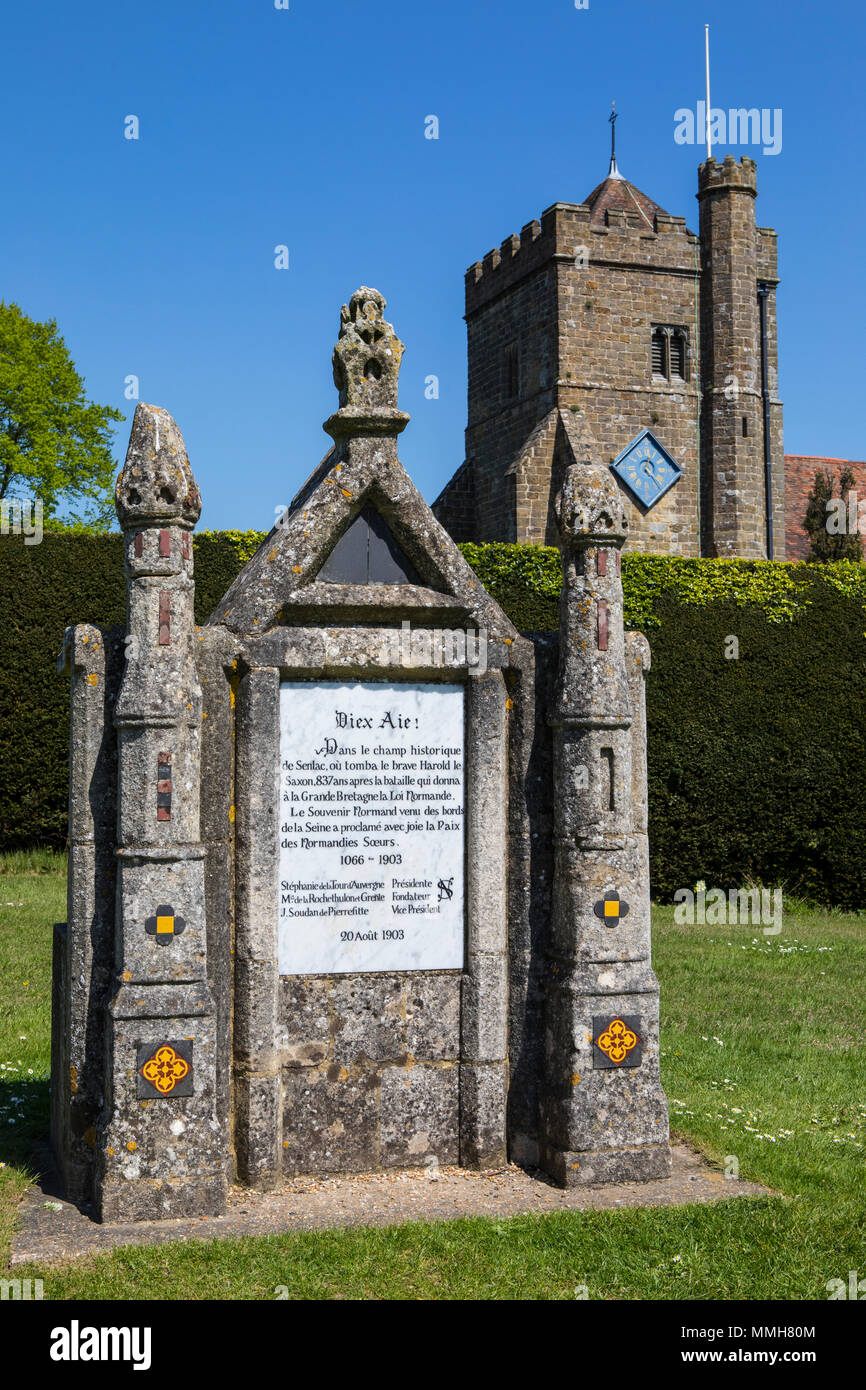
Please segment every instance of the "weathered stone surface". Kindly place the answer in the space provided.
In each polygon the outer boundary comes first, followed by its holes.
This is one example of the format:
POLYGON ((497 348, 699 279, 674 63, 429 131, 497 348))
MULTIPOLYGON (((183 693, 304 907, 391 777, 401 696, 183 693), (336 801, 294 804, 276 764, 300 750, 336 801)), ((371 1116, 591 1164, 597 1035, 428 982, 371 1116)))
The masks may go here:
POLYGON ((475 952, 469 956, 469 968, 462 982, 462 1009, 461 1054, 465 1060, 476 1062, 497 1062, 505 1059, 508 1051, 507 1030, 508 962, 504 952, 489 953, 475 952))
POLYGON ((433 1072, 458 1058, 460 1050, 460 975, 414 972, 384 976, 280 977, 280 1034, 285 1096, 283 1161, 287 1172, 336 1171, 347 1164, 353 1171, 413 1163, 410 1126, 415 1102, 431 1109, 423 1131, 431 1137, 430 1151, 442 1162, 457 1152, 457 1137, 448 1130, 454 1114, 450 1100, 456 1073, 448 1080, 415 1078, 416 1072, 433 1072))
POLYGON ((237 955, 235 965, 234 1051, 236 1063, 255 1071, 267 1073, 276 1069, 279 1058, 275 1025, 279 979, 275 960, 266 960, 237 955))
MULTIPOLYGON (((207 844, 207 856, 204 863, 207 977, 215 1011, 216 1047, 216 1094, 217 1120, 226 1136, 230 1133, 231 1114, 233 975, 233 901, 231 889, 231 846, 226 843, 207 844)), ((229 1154, 230 1166, 234 1161, 229 1154)))
POLYGON ((509 692, 514 706, 509 728, 509 1054, 508 1131, 510 1156, 516 1161, 537 1166, 539 1092, 545 1072, 542 980, 549 942, 553 864, 552 734, 546 718, 551 701, 558 651, 555 635, 534 636, 531 647, 518 653, 509 692))
POLYGON ((195 631, 195 657, 202 693, 200 806, 200 835, 205 844, 229 846, 233 838, 233 821, 235 766, 234 709, 239 678, 237 671, 238 646, 223 630, 204 627, 195 631))
POLYGON ((410 1065, 382 1070, 380 1086, 381 1122, 381 1147, 380 1160, 384 1165, 413 1166, 434 1156, 439 1163, 457 1162, 459 1150, 459 1069, 455 1064, 446 1063, 438 1065, 410 1065))
POLYGON ((276 915, 278 872, 276 849, 279 814, 279 673, 274 668, 258 668, 246 671, 239 681, 236 703, 236 797, 235 888, 237 903, 237 952, 254 959, 277 960, 276 915))
POLYGON ((334 1059, 341 1064, 367 1060, 379 1062, 405 1060, 407 1050, 403 981, 399 976, 382 976, 349 975, 332 977, 330 995, 333 1015, 334 1059))
POLYGON ((69 1194, 76 1200, 91 1200, 97 1152, 97 1128, 105 1087, 105 1013, 113 976, 116 873, 115 849, 117 761, 112 715, 124 659, 121 629, 102 630, 84 625, 67 629, 58 666, 71 678, 69 823, 70 829, 66 923, 55 927, 52 1002, 52 1049, 51 1122, 52 1144, 69 1194))
POLYGON ((606 468, 575 462, 566 475, 558 505, 564 580, 561 617, 559 672, 550 717, 554 741, 555 872, 545 995, 546 1092, 541 1101, 539 1158, 549 1174, 564 1184, 619 1180, 643 1181, 659 1175, 667 1161, 668 1114, 658 1072, 658 985, 650 964, 650 906, 645 826, 645 727, 642 686, 649 653, 643 638, 624 638, 618 555, 628 529, 616 486, 606 468), (597 1162, 599 1152, 616 1151, 616 1160, 597 1162))
POLYGON ((208 983, 204 845, 199 844, 202 699, 195 659, 191 530, 201 505, 179 430, 165 411, 141 404, 136 410, 127 460, 117 485, 118 514, 125 532, 128 603, 127 660, 113 718, 118 735, 118 874, 114 953, 117 988, 107 1013, 105 1098, 98 1127, 97 1205, 104 1221, 222 1210, 225 1202, 229 1161, 226 1104, 217 1105, 218 1024, 208 983))
MULTIPOLYGON (((282 1173, 282 1152, 281 1135, 284 1106, 283 1086, 279 1073, 250 1073, 241 1067, 235 1067, 235 1148, 238 1176, 243 1183, 264 1190, 278 1186, 282 1173)), ((291 1091, 286 1095, 286 1103, 291 1103, 291 1091)))
POLYGON ((325 1070, 288 1070, 283 1073, 283 1160, 286 1173, 364 1172, 381 1167, 379 1111, 379 1073, 362 1067, 347 1068, 334 1064, 325 1070))
POLYGON ((404 1004, 406 1023, 406 1048, 409 1055, 435 1061, 457 1060, 460 1048, 460 1002, 461 988, 460 977, 455 974, 406 976, 404 986, 404 1004))
POLYGON ((330 994, 331 984, 327 978, 299 976, 279 976, 280 1049, 284 1066, 295 1067, 312 1066, 332 1058, 333 1038, 333 1024, 330 994))
POLYGON ((118 1221, 177 1216, 193 1208, 201 1213, 224 1210, 227 1188, 225 1144, 215 1117, 215 1033, 210 1019, 179 1019, 176 1015, 163 1019, 117 1017, 113 1007, 109 1033, 112 1066, 105 1123, 101 1129, 97 1195, 101 1220, 118 1221), (155 1047, 179 1036, 181 1028, 192 1043, 194 1092, 190 1097, 139 1100, 137 1084, 138 1050, 147 1042, 155 1047))
POLYGON ((124 529, 147 522, 164 521, 194 525, 200 516, 201 498, 192 472, 181 432, 172 417, 163 408, 140 403, 136 408, 124 467, 118 477, 116 489, 116 503, 119 518, 124 529))
POLYGON ((507 724, 507 693, 502 673, 497 670, 489 670, 469 683, 467 721, 472 775, 467 788, 466 811, 467 841, 467 907, 470 927, 467 942, 469 952, 504 954, 507 948, 507 791, 508 769, 507 724))
POLYGON ((562 1187, 591 1187, 614 1183, 631 1184, 647 1182, 667 1178, 671 1172, 671 1151, 667 1141, 657 1145, 648 1143, 637 1148, 618 1148, 610 1152, 598 1151, 543 1151, 544 1167, 562 1187))
POLYGON ((475 1064, 463 1062, 460 1069, 461 1106, 460 1163, 469 1168, 497 1167, 506 1160, 506 1142, 502 1122, 507 1100, 508 1078, 507 1063, 475 1064))
POLYGON ((356 408, 360 410, 397 408, 399 370, 405 348, 391 326, 384 318, 385 299, 378 290, 361 287, 342 308, 339 338, 333 354, 333 372, 341 409, 356 408))
POLYGON ((157 858, 135 852, 138 846, 127 845, 120 854, 118 888, 123 907, 116 927, 115 948, 116 967, 124 979, 137 982, 190 981, 203 979, 206 975, 207 946, 204 913, 204 851, 199 849, 195 857, 173 857, 170 847, 160 847, 157 858), (183 922, 183 930, 154 934, 148 930, 148 923, 164 909, 170 908, 176 923, 183 922))

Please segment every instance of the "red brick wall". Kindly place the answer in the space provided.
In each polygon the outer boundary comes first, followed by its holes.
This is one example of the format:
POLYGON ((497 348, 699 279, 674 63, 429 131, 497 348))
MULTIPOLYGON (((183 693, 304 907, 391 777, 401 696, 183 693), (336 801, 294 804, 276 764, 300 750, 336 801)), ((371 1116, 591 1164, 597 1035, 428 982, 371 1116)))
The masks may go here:
POLYGON ((809 550, 809 538, 803 527, 803 520, 816 471, 825 471, 829 473, 834 485, 834 495, 838 495, 838 481, 843 469, 848 468, 854 475, 854 489, 860 498, 866 498, 866 462, 816 456, 785 455, 786 555, 786 559, 792 561, 805 560, 809 550))

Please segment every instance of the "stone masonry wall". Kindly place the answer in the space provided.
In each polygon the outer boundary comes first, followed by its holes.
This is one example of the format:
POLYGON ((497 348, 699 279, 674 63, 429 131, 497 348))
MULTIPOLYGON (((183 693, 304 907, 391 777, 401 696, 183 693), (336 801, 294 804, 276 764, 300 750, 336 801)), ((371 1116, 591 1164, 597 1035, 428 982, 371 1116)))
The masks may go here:
POLYGON ((505 475, 521 445, 554 404, 556 284, 550 253, 555 229, 550 218, 528 224, 519 238, 511 237, 466 273, 466 292, 468 347, 468 422, 466 434, 466 458, 473 470, 477 530, 472 539, 516 541, 514 483, 505 475), (508 392, 506 349, 515 344, 519 394, 512 398, 508 392))
POLYGON ((476 521, 474 479, 473 471, 468 462, 464 462, 446 486, 435 503, 435 515, 454 540, 458 543, 472 540, 476 534, 476 521))
POLYGON ((792 558, 787 554, 787 532, 786 471, 784 453, 783 424, 783 409, 780 397, 777 312, 778 258, 778 236, 772 228, 757 227, 757 278, 771 287, 766 302, 768 348, 767 352, 768 382, 770 397, 770 421, 774 534, 774 559, 792 558))
POLYGON ((280 978, 279 1016, 283 1030, 283 1152, 285 1173, 366 1171, 431 1162, 455 1165, 459 1160, 460 973, 414 972, 410 974, 280 978))
MULTIPOLYGON (((610 463, 643 428, 649 428, 685 471, 680 479, 648 512, 623 490, 629 523, 628 550, 698 555, 698 386, 700 365, 696 329, 698 290, 697 244, 682 218, 657 215, 654 230, 639 216, 608 211, 605 227, 591 226, 588 207, 558 204, 557 209, 558 403, 565 409, 578 408, 598 444, 601 462, 610 463), (685 381, 668 381, 652 375, 651 337, 654 324, 682 328, 689 344, 685 381), (575 248, 588 247, 589 263, 585 268, 575 261, 575 248)), ((555 545, 556 537, 550 528, 544 540, 555 545)))

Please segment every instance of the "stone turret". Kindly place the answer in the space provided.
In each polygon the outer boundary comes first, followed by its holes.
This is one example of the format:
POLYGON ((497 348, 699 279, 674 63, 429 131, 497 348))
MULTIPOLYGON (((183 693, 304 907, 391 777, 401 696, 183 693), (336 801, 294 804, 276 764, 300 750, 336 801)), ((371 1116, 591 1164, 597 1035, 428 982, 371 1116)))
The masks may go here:
POLYGON ((200 513, 200 498, 178 427, 165 410, 141 403, 136 409, 126 462, 116 485, 117 510, 124 536, 128 604, 126 663, 114 716, 117 739, 118 790, 115 990, 108 1010, 105 1105, 99 1130, 96 1197, 103 1221, 211 1213, 223 1209, 226 1191, 225 1156, 215 1117, 214 1009, 207 980, 204 863, 199 827, 202 700, 194 653, 192 529, 200 513))
POLYGON ((608 469, 596 462, 570 465, 557 504, 564 581, 561 601, 559 673, 550 717, 554 743, 554 885, 546 998, 547 1090, 542 1104, 541 1163, 556 1180, 567 1186, 616 1181, 638 1181, 666 1175, 670 1168, 667 1106, 658 1075, 658 985, 650 964, 650 908, 646 842, 646 756, 642 675, 649 661, 644 637, 624 632, 620 552, 628 531, 622 497, 608 469))
POLYGON ((701 296, 703 505, 704 553, 726 557, 767 558, 770 535, 767 524, 767 458, 769 462, 769 485, 774 521, 773 558, 784 558, 784 470, 780 404, 778 397, 775 297, 778 280, 775 258, 775 236, 756 226, 757 173, 755 161, 747 157, 737 160, 729 153, 721 163, 710 157, 699 168, 699 191, 702 292, 701 296), (768 373, 762 374, 761 296, 766 300, 768 373))

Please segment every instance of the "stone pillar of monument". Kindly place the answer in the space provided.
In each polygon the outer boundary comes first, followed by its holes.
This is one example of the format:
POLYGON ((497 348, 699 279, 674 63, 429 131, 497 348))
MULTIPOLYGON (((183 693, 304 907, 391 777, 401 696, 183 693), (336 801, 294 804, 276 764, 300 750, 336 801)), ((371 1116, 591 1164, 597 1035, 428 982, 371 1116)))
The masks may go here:
POLYGON ((647 1180, 670 1173, 668 1110, 659 1075, 658 1030, 658 984, 650 963, 650 907, 645 809, 646 753, 642 687, 648 649, 644 638, 624 633, 620 554, 628 528, 618 486, 604 465, 574 464, 568 469, 557 505, 563 573, 558 680, 549 720, 553 728, 555 875, 546 996, 546 1072, 541 1122, 541 1163, 564 1186, 647 1180))
POLYGON ((128 605, 125 669, 115 711, 118 752, 118 863, 115 944, 115 983, 106 1032, 106 1098, 100 1127, 96 1194, 101 1220, 116 1221, 212 1214, 224 1210, 227 1189, 225 1140, 215 1117, 215 1012, 207 980, 203 848, 200 842, 199 817, 202 702, 194 655, 192 530, 200 513, 200 499, 179 428, 165 410, 140 403, 135 413, 125 465, 117 481, 116 506, 124 536, 128 605))

